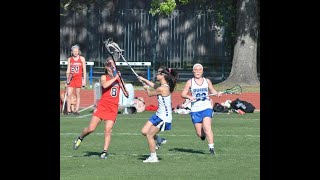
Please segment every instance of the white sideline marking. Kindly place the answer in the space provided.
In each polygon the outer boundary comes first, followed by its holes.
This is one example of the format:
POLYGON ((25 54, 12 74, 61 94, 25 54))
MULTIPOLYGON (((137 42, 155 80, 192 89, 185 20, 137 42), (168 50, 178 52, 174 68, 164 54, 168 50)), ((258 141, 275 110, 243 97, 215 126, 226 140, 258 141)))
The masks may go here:
POLYGON ((84 115, 76 117, 77 118, 82 118, 90 116, 92 116, 92 114, 88 114, 84 115))
MULTIPOLYGON (((215 136, 219 136, 236 137, 260 137, 260 135, 213 135, 215 136)), ((127 136, 125 135, 130 136, 143 136, 139 133, 112 133, 112 135, 120 135, 120 136, 122 135, 127 136)), ((60 135, 64 136, 73 135, 71 136, 78 135, 80 134, 78 133, 60 133, 60 135)), ((195 135, 181 135, 167 134, 164 136, 177 136, 182 137, 189 136, 187 137, 193 136, 197 136, 195 135)), ((91 133, 93 134, 89 134, 92 135, 104 135, 104 133, 91 133)))
MULTIPOLYGON (((85 114, 87 115, 77 116, 63 116, 65 115, 60 116, 60 120, 61 118, 65 119, 78 118, 82 118, 87 117, 93 115, 91 114, 85 114)), ((149 118, 150 117, 144 118, 125 118, 121 117, 119 118, 118 116, 117 120, 142 120, 140 119, 148 120, 149 118)), ((242 120, 246 121, 255 120, 261 120, 258 118, 251 119, 239 118, 231 118, 230 120, 236 119, 237 120, 242 120)), ((187 120, 191 121, 192 120, 188 117, 189 119, 187 120)), ((215 119, 215 118, 212 119, 214 123, 215 119)), ((229 121, 227 120, 220 120, 223 121, 229 121)), ((174 121, 174 118, 173 119, 174 121)))
MULTIPOLYGON (((210 154, 208 153, 201 154, 195 153, 171 153, 163 154, 157 153, 158 156, 180 156, 178 155, 187 156, 196 156, 194 155, 203 156, 207 156, 210 154)), ((215 156, 221 156, 219 155, 228 156, 251 156, 258 157, 261 155, 259 154, 225 154, 227 153, 222 154, 218 153, 220 154, 216 154, 215 156)), ((87 156, 77 155, 73 155, 75 156, 69 155, 71 156, 60 156, 60 158, 75 158, 75 157, 79 158, 84 158, 88 157, 90 158, 94 157, 95 158, 99 158, 99 156, 97 155, 87 156)), ((147 156, 150 154, 118 154, 114 155, 111 153, 110 152, 109 156, 136 156, 134 157, 141 156, 147 156)))

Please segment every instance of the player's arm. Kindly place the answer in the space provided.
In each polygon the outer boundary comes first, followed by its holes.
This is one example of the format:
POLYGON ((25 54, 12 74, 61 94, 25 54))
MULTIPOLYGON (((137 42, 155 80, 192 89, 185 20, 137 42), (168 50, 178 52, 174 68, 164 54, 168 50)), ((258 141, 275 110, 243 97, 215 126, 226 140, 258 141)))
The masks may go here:
POLYGON ((70 72, 70 58, 68 58, 67 63, 68 61, 67 67, 66 76, 68 79, 70 72))
POLYGON ((152 82, 148 80, 141 76, 136 77, 141 81, 145 83, 149 86, 154 88, 155 84, 152 82))
POLYGON ((181 93, 181 97, 185 99, 194 100, 194 97, 188 94, 189 90, 190 92, 191 84, 191 79, 189 79, 186 83, 184 87, 184 88, 181 93))
POLYGON ((154 90, 150 90, 150 87, 147 85, 145 85, 143 86, 147 93, 149 97, 159 95, 163 93, 164 91, 165 93, 165 88, 167 87, 161 86, 154 90))
POLYGON ((217 94, 217 96, 220 96, 222 94, 219 92, 214 88, 212 83, 210 79, 206 78, 208 85, 208 89, 209 87, 210 94, 217 94))
POLYGON ((86 70, 86 61, 84 57, 80 56, 82 62, 83 72, 83 79, 82 86, 86 86, 86 73, 87 75, 86 70))

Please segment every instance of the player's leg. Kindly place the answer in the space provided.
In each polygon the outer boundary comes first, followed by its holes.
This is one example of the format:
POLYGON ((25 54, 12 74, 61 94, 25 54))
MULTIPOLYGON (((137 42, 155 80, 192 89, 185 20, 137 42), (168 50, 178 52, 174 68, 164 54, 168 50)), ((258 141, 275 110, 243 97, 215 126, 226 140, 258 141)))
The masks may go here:
POLYGON ((201 140, 205 140, 205 134, 203 130, 202 123, 203 120, 202 111, 198 111, 200 112, 190 112, 191 119, 193 124, 194 124, 194 126, 196 133, 201 139, 201 140))
MULTIPOLYGON (((159 162, 158 159, 156 152, 156 144, 154 140, 154 136, 160 131, 160 129, 153 125, 152 125, 149 130, 146 134, 147 141, 149 146, 150 156, 145 160, 142 162, 159 162)), ((151 123, 150 121, 147 122, 151 123)))
POLYGON ((212 126, 212 113, 211 109, 204 111, 204 115, 205 117, 203 119, 203 129, 206 135, 208 143, 209 150, 213 155, 215 154, 214 147, 214 138, 212 129, 211 124, 212 126))
POLYGON ((113 126, 115 122, 116 121, 110 120, 105 120, 105 131, 104 146, 103 151, 99 157, 104 159, 108 157, 108 149, 111 142, 111 135, 113 126))
POLYGON ((194 126, 197 136, 201 138, 201 140, 205 140, 206 136, 205 132, 204 132, 202 123, 195 123, 194 126))
POLYGON ((79 110, 80 102, 80 96, 81 88, 78 88, 77 86, 76 91, 76 102, 74 114, 77 115, 79 115, 79 111, 78 113, 79 110))
POLYGON ((167 140, 166 138, 162 138, 158 135, 156 134, 154 137, 154 139, 156 143, 156 149, 159 149, 161 145, 166 144, 167 140))
POLYGON ((73 148, 76 150, 78 149, 83 139, 88 135, 94 131, 101 121, 101 119, 100 118, 96 116, 92 116, 91 120, 88 126, 89 127, 85 127, 82 132, 77 138, 74 142, 73 148))
POLYGON ((70 84, 67 89, 67 114, 70 114, 71 112, 71 104, 72 98, 71 100, 74 91, 74 87, 70 86, 71 85, 71 81, 70 84))

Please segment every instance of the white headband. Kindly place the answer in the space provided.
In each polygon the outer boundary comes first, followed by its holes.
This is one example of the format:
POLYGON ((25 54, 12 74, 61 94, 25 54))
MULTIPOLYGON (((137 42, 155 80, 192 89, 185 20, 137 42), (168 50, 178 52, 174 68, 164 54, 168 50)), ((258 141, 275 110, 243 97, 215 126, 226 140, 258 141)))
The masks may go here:
POLYGON ((200 66, 203 70, 203 66, 201 64, 197 63, 195 65, 194 63, 193 70, 196 66, 200 66))

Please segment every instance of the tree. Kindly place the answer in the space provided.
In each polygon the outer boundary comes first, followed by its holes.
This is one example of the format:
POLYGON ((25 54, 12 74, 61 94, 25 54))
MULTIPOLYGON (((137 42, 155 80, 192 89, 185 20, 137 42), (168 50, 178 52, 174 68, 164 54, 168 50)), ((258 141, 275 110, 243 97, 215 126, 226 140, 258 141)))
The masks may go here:
MULTIPOLYGON (((220 84, 228 86, 232 85, 237 84, 244 86, 259 86, 260 82, 258 78, 257 69, 257 49, 259 30, 259 14, 260 0, 235 0, 236 14, 236 25, 235 29, 236 33, 234 49, 231 72, 227 79, 220 84)), ((173 12, 176 7, 176 0, 152 0, 150 13, 154 15, 158 13, 167 15, 173 12)), ((191 0, 178 0, 177 2, 182 4, 186 4, 191 2, 191 0)), ((206 2, 206 0, 198 0, 197 3, 202 3, 206 2)), ((219 2, 226 0, 216 0, 219 5, 219 2)), ((222 13, 217 11, 217 13, 222 13)))

